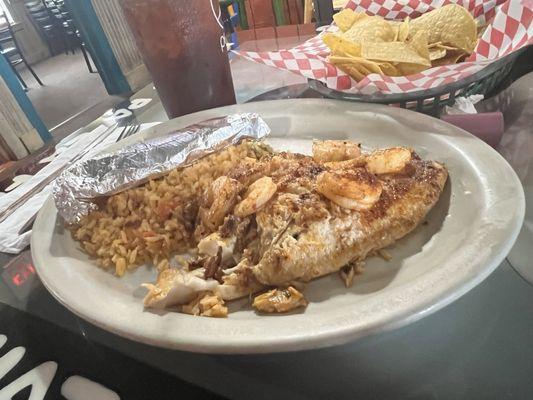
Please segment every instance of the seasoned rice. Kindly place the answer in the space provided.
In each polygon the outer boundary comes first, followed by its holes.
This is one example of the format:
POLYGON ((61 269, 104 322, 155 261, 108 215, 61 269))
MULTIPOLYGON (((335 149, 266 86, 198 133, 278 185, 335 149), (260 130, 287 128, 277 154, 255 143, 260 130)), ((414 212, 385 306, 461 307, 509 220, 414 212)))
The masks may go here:
POLYGON ((237 166, 247 162, 253 162, 269 151, 266 145, 246 141, 205 157, 189 167, 176 169, 163 177, 149 181, 143 185, 112 196, 102 200, 98 211, 93 212, 72 228, 73 237, 80 242, 84 251, 97 260, 98 265, 107 270, 113 271, 118 276, 122 276, 125 272, 143 264, 153 264, 160 271, 169 267, 169 259, 173 253, 182 252, 196 245, 194 234, 199 198, 213 181, 237 166))

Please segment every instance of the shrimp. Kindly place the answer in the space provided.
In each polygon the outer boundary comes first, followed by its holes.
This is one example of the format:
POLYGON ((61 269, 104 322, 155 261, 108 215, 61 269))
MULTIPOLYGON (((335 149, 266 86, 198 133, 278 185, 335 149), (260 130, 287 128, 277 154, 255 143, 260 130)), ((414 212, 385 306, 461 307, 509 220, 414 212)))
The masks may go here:
POLYGON ((297 290, 292 285, 285 289, 274 289, 263 294, 256 296, 253 302, 252 306, 261 312, 270 313, 285 313, 300 307, 307 307, 308 302, 304 295, 297 290))
POLYGON ((277 190, 277 184, 269 177, 262 177, 250 185, 244 199, 235 207, 234 214, 238 217, 245 217, 256 212, 271 199, 277 190))
POLYGON ((354 210, 362 210, 371 208, 379 199, 383 190, 382 185, 375 177, 363 169, 360 168, 355 170, 342 172, 332 171, 327 171, 320 174, 317 178, 317 191, 330 200, 343 208, 354 210))
POLYGON ((206 201, 210 206, 207 212, 201 213, 202 221, 206 226, 215 229, 222 224, 225 217, 231 210, 237 201, 237 197, 242 187, 238 181, 225 176, 222 176, 213 181, 206 195, 206 201))
POLYGON ((366 167, 369 172, 375 174, 379 174, 398 173, 402 171, 411 160, 411 150, 406 148, 396 147, 382 150, 377 150, 368 155, 366 167))
POLYGON ((359 157, 361 153, 360 144, 347 141, 337 140, 326 140, 322 141, 318 140, 314 140, 312 146, 313 159, 317 162, 321 163, 328 162, 344 161, 359 157))
POLYGON ((326 167, 333 170, 351 170, 355 168, 364 167, 366 164, 366 156, 361 155, 353 159, 341 161, 326 162, 324 165, 326 167))

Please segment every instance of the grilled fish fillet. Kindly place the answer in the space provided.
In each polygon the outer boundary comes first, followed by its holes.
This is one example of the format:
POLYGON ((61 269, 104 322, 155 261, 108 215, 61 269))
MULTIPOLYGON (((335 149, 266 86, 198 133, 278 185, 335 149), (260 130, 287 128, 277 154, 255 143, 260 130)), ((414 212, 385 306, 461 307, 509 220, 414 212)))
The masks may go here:
POLYGON ((344 208, 313 192, 313 183, 323 167, 307 157, 295 161, 283 156, 275 157, 272 162, 280 165, 272 175, 275 181, 285 181, 275 198, 263 209, 258 212, 256 218, 261 237, 262 258, 253 268, 254 276, 264 285, 280 285, 293 280, 310 280, 336 271, 351 262, 364 259, 370 254, 393 243, 413 230, 437 202, 447 179, 447 170, 439 163, 422 161, 415 153, 402 173, 377 176, 377 180, 382 184, 382 191, 379 199, 370 209, 352 210, 344 208))
MULTIPOLYGON (((415 152, 405 148, 391 148, 364 154, 350 142, 330 143, 322 142, 313 147, 314 157, 290 153, 279 153, 245 163, 213 183, 212 187, 203 197, 198 216, 196 234, 202 259, 200 263, 186 271, 161 273, 156 283, 145 285, 150 290, 144 301, 147 307, 166 307, 193 301, 195 296, 206 292, 215 293, 223 301, 245 296, 269 286, 288 286, 295 281, 307 281, 339 270, 348 264, 363 260, 370 254, 390 245, 410 232, 421 222, 440 197, 447 179, 447 169, 435 161, 424 161, 415 152), (209 215, 217 215, 216 224, 209 215), (225 218, 219 218, 221 209, 225 218)), ((294 303, 307 304, 303 301, 294 303)))

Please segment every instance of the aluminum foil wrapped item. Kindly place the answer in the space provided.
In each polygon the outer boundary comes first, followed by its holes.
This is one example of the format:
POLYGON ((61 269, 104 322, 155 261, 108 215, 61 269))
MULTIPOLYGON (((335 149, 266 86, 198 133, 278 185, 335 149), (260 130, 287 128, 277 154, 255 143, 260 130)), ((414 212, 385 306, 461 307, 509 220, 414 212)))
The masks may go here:
POLYGON ((101 196, 108 196, 136 186, 152 178, 163 175, 178 167, 185 167, 204 156, 222 149, 230 145, 239 143, 243 139, 262 139, 270 133, 269 126, 256 114, 249 113, 231 115, 202 122, 164 136, 140 142, 111 153, 106 153, 91 159, 80 161, 64 171, 56 180, 53 187, 53 196, 58 211, 68 223, 76 223, 83 216, 96 209, 95 199, 101 196))

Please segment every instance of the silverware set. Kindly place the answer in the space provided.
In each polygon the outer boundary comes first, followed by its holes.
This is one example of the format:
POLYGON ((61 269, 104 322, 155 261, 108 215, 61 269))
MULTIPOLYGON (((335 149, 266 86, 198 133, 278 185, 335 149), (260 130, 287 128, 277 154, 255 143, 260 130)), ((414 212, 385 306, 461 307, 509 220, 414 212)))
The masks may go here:
MULTIPOLYGON (((11 204, 0 213, 0 223, 4 221, 10 215, 20 207, 24 205, 28 200, 41 191, 49 184, 53 181, 65 170, 81 159, 97 146, 103 142, 107 137, 120 128, 115 124, 101 134, 86 148, 67 162, 64 166, 59 168, 50 175, 11 204)), ((116 143, 136 133, 140 130, 140 124, 136 123, 122 127, 122 130, 117 138, 116 143)), ((19 234, 22 233, 31 226, 38 212, 38 209, 32 218, 20 229, 19 234)))

